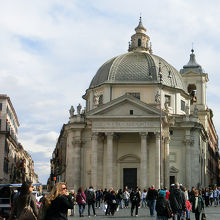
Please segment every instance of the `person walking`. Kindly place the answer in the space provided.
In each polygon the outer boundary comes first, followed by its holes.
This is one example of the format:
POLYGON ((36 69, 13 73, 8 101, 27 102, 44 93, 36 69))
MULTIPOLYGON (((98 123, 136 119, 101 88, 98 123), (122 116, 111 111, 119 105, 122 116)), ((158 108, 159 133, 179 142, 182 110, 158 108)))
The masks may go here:
POLYGON ((180 190, 180 186, 179 183, 176 183, 173 190, 171 192, 169 198, 170 204, 174 215, 173 216, 173 220, 181 220, 186 213, 186 206, 185 197, 184 193, 180 190))
POLYGON ((74 216, 75 214, 75 205, 76 199, 76 195, 74 190, 70 190, 70 194, 69 194, 72 200, 73 204, 73 209, 71 209, 71 213, 70 216, 74 216))
POLYGON ((101 189, 98 189, 96 192, 96 208, 99 207, 97 208, 101 208, 101 202, 103 195, 103 193, 101 189))
POLYGON ((67 188, 67 184, 63 182, 58 182, 53 188, 50 193, 46 198, 45 203, 46 208, 47 206, 45 218, 43 219, 50 220, 66 220, 68 219, 67 216, 68 209, 72 209, 73 207, 73 202, 71 197, 68 192, 67 188))
POLYGON ((155 208, 157 213, 157 217, 156 220, 168 220, 168 216, 169 217, 173 215, 172 213, 172 210, 170 205, 169 200, 168 201, 165 197, 166 195, 166 191, 162 190, 160 190, 159 193, 158 200, 157 198, 156 204, 156 208, 155 208))
POLYGON ((58 182, 53 188, 50 193, 46 198, 45 205, 48 207, 46 213, 45 219, 48 220, 67 220, 67 213, 68 209, 72 209, 73 207, 73 203, 72 199, 67 190, 67 184, 63 182, 58 182))
POLYGON ((129 203, 130 193, 128 192, 128 188, 129 187, 125 186, 125 189, 123 193, 124 207, 127 208, 128 208, 129 203))
POLYGON ((195 218, 196 220, 200 220, 200 215, 202 211, 203 209, 204 211, 204 203, 201 195, 199 195, 199 191, 197 190, 195 190, 195 197, 193 201, 192 202, 192 212, 195 213, 195 218))
POLYGON ((84 216, 85 207, 86 203, 86 196, 84 192, 83 191, 82 187, 81 186, 78 190, 76 197, 76 201, 79 207, 79 216, 82 217, 84 216))
POLYGON ((110 212, 112 200, 111 192, 113 191, 113 188, 110 188, 108 192, 107 190, 106 194, 105 192, 104 203, 108 204, 107 205, 107 209, 106 207, 105 215, 110 215, 110 212))
POLYGON ((152 185, 151 188, 149 188, 147 195, 148 207, 149 205, 150 212, 150 216, 152 216, 153 218, 154 215, 156 203, 156 201, 158 197, 158 192, 154 187, 154 185, 152 185))
POLYGON ((118 205, 117 202, 116 194, 114 190, 111 190, 110 197, 109 195, 109 200, 110 204, 109 202, 110 209, 109 210, 112 216, 114 216, 116 210, 118 205))
POLYGON ((205 206, 208 207, 210 203, 209 198, 210 194, 209 189, 207 186, 205 189, 204 196, 205 202, 205 206))
POLYGON ((94 217, 95 215, 96 217, 95 207, 95 203, 96 199, 95 194, 93 187, 94 186, 90 186, 88 190, 87 191, 86 196, 88 207, 88 217, 90 217, 90 208, 92 207, 94 217))
POLYGON ((147 198, 147 193, 146 189, 144 189, 141 195, 141 203, 142 207, 146 207, 147 205, 146 196, 147 198))
POLYGON ((219 196, 219 192, 217 186, 215 186, 214 189, 213 194, 214 202, 214 206, 217 207, 218 206, 219 196))
POLYGON ((141 201, 140 196, 139 189, 137 186, 136 189, 132 190, 131 195, 130 193, 131 208, 131 216, 133 216, 133 213, 135 207, 135 214, 137 218, 138 214, 138 210, 140 203, 140 199, 141 201))
MULTIPOLYGON (((33 220, 36 219, 37 219, 38 212, 38 208, 37 208, 35 196, 32 193, 33 189, 32 182, 27 182, 29 181, 25 182, 24 182, 21 187, 19 196, 15 199, 13 207, 9 220, 18 219, 22 214, 26 206, 30 206, 33 212, 33 220)), ((31 218, 30 220, 32 220, 31 218)))
POLYGON ((210 191, 209 198, 210 202, 210 206, 212 206, 214 198, 214 194, 212 188, 210 191))
POLYGON ((122 209, 123 207, 123 194, 122 189, 119 189, 117 195, 116 195, 118 206, 119 207, 122 209))

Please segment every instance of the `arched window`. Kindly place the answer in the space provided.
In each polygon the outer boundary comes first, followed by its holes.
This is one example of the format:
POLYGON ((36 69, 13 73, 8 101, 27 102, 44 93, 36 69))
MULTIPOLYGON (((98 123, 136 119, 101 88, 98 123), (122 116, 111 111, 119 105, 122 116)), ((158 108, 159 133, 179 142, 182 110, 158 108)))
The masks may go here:
POLYGON ((191 104, 195 103, 197 100, 196 94, 197 90, 195 85, 193 84, 189 84, 188 87, 188 92, 191 97, 191 104))
POLYGON ((99 98, 99 102, 98 100, 99 104, 103 104, 103 95, 100 95, 99 98))
POLYGON ((141 47, 141 39, 138 39, 138 47, 141 47))

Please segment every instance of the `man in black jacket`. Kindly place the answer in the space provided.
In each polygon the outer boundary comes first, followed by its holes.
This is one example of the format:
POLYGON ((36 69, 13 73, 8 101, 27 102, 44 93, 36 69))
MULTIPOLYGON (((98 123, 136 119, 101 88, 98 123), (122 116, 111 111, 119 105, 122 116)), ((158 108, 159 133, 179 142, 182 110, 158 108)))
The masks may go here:
POLYGON ((94 216, 96 216, 94 204, 95 204, 96 199, 94 190, 92 186, 90 186, 89 189, 86 194, 86 197, 88 205, 88 215, 90 218, 90 208, 92 207, 93 212, 94 216))
POLYGON ((130 193, 131 207, 131 216, 133 216, 134 207, 135 208, 136 208, 135 212, 136 218, 138 215, 138 208, 140 204, 140 199, 141 201, 140 196, 139 189, 140 188, 136 187, 136 190, 132 190, 131 195, 130 193))
POLYGON ((147 196, 146 200, 147 198, 149 208, 150 210, 150 215, 153 216, 154 216, 155 209, 156 203, 157 197, 158 199, 158 192, 154 187, 154 186, 153 184, 149 190, 148 191, 147 196))
POLYGON ((169 198, 170 203, 174 216, 173 215, 173 220, 181 220, 181 218, 185 215, 186 211, 186 206, 184 193, 180 190, 180 184, 178 183, 176 183, 173 190, 171 192, 169 198))

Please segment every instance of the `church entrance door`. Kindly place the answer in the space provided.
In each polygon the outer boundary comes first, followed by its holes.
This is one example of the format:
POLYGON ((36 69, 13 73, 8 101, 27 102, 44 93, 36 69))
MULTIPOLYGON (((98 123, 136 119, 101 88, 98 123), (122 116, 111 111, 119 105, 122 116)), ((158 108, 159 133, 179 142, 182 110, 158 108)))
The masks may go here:
POLYGON ((132 189, 133 188, 134 190, 137 185, 137 168, 124 168, 123 171, 123 186, 125 189, 125 186, 128 186, 129 189, 132 189))

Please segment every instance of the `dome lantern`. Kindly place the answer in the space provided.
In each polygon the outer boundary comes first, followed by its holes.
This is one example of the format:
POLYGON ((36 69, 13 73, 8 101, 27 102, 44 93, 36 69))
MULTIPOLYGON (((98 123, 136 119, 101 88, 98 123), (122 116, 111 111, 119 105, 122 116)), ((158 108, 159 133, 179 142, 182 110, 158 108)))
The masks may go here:
POLYGON ((152 52, 151 48, 149 44, 150 38, 147 34, 146 36, 146 28, 143 26, 142 21, 142 17, 140 17, 139 23, 137 27, 135 29, 136 33, 131 37, 131 43, 129 48, 128 51, 145 51, 149 53, 153 53, 152 52))

